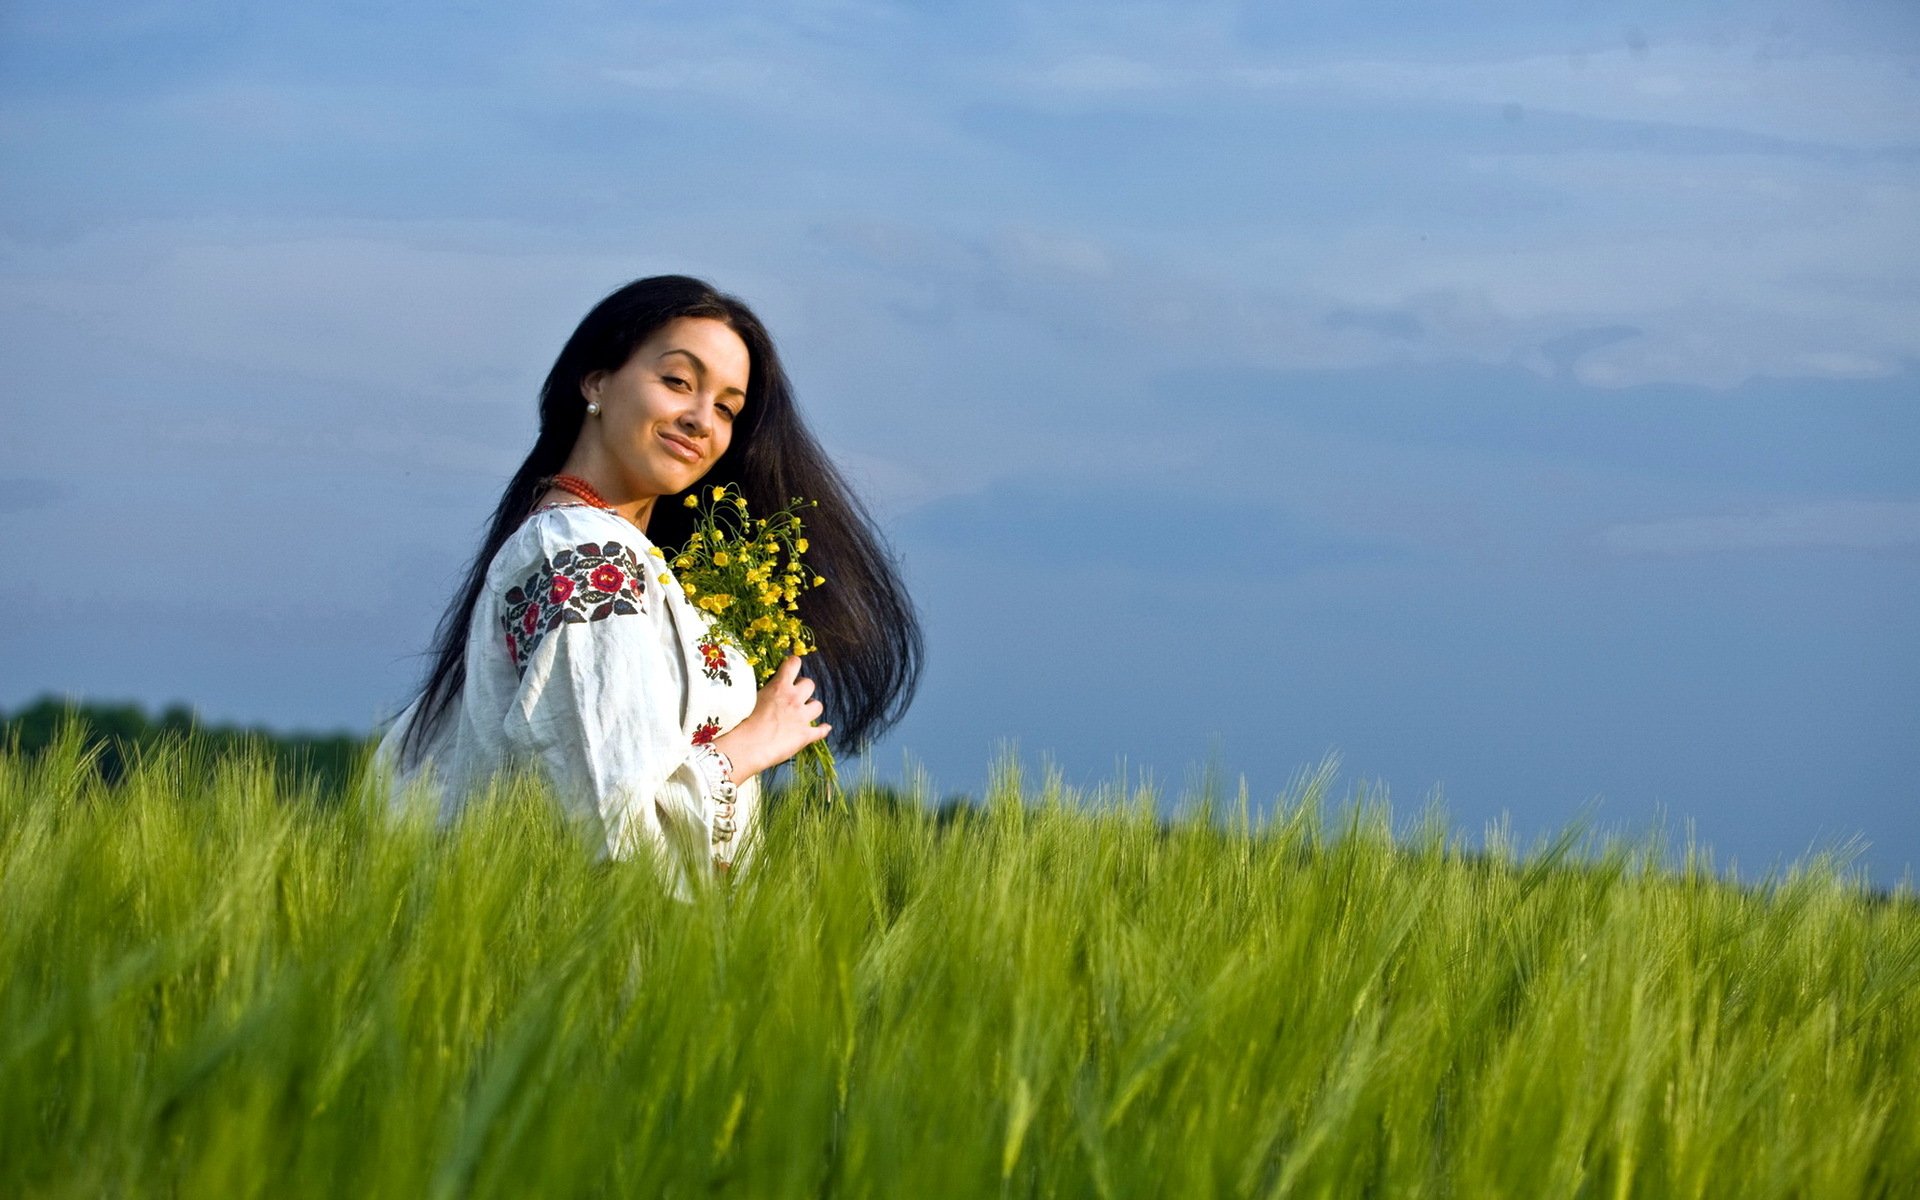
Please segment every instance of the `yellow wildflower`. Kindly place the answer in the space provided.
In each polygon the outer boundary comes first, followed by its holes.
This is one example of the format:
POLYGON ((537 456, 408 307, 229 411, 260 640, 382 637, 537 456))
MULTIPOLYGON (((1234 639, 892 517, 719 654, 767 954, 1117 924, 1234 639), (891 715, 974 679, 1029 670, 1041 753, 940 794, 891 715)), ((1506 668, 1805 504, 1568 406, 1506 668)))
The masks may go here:
POLYGON ((697 507, 699 502, 696 494, 688 494, 683 502, 685 507, 692 508, 697 507))
POLYGON ((665 573, 661 573, 657 578, 657 581, 660 585, 665 586, 670 582, 671 576, 665 573))
POLYGON ((657 558, 665 558, 664 551, 657 547, 649 547, 648 554, 657 558))
POLYGON ((812 578, 812 586, 818 587, 826 583, 823 577, 817 575, 812 578))
POLYGON ((795 544, 795 548, 796 552, 804 554, 809 550, 809 541, 804 537, 797 540, 795 544))
POLYGON ((712 556, 712 560, 715 566, 723 567, 729 565, 732 557, 725 551, 716 551, 712 556))
POLYGON ((710 490, 710 498, 715 501, 720 500, 724 495, 726 490, 724 486, 718 485, 713 485, 710 490))

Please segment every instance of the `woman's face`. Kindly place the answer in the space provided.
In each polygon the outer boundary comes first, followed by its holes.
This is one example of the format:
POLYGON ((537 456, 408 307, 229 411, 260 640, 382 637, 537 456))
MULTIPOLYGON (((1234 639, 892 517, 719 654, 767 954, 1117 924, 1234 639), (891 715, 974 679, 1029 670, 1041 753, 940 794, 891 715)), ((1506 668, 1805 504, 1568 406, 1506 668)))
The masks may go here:
POLYGON ((583 381, 583 395, 600 406, 599 416, 587 416, 582 438, 598 440, 599 457, 623 498, 669 495, 693 487, 730 446, 734 423, 743 414, 751 362, 746 345, 731 327, 712 318, 678 318, 661 327, 644 341, 617 372, 595 372, 583 381))

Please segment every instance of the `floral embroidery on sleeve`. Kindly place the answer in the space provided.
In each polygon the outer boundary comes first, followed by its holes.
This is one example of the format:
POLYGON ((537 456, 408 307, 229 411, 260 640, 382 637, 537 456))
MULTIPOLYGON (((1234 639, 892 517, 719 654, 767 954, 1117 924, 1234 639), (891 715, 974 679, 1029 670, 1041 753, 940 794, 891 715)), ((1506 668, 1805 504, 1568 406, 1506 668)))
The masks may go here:
POLYGON ((730 686, 731 679, 723 647, 713 640, 703 640, 698 643, 698 649, 702 657, 702 673, 708 680, 716 680, 722 684, 730 686))
POLYGON ((603 543, 587 543, 563 550, 546 559, 522 584, 509 590, 505 598, 507 609, 501 621, 510 658, 519 674, 545 634, 565 624, 584 623, 618 615, 631 615, 643 612, 645 577, 631 549, 616 540, 603 543))
POLYGON ((691 737, 691 744, 698 746, 711 744, 720 732, 720 728, 717 718, 710 718, 697 726, 691 737))

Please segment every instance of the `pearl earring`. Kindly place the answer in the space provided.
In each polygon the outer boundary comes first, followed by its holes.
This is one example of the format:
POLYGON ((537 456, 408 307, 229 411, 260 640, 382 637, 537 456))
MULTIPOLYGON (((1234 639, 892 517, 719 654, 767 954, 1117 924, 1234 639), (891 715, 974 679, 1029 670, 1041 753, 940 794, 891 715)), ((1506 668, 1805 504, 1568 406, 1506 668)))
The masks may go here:
POLYGON ((591 416, 598 416, 601 411, 597 401, 589 401, 586 406, 586 412, 591 416))

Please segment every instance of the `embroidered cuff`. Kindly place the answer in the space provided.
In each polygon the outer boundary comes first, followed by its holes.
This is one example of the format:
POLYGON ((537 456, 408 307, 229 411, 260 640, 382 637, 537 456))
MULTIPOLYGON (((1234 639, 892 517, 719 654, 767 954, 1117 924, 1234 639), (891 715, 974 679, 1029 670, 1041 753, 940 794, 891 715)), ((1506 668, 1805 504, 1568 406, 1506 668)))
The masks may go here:
POLYGON ((733 764, 726 754, 710 744, 702 744, 697 748, 693 761, 715 803, 711 834, 712 844, 717 848, 724 848, 732 839, 736 831, 735 812, 736 786, 732 779, 733 764))

